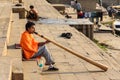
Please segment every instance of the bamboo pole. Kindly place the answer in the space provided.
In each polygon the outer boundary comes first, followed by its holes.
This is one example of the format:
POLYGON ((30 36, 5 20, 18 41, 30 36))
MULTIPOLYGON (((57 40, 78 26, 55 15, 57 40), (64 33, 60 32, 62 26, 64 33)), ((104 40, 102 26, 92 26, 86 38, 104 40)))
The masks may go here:
POLYGON ((44 36, 39 34, 36 32, 34 32, 35 34, 45 39, 46 40, 50 41, 50 42, 59 47, 67 51, 80 58, 96 66, 105 71, 107 71, 108 67, 103 65, 103 64, 98 63, 94 61, 92 61, 92 60, 81 55, 76 53, 69 49, 56 42, 53 41, 44 36))

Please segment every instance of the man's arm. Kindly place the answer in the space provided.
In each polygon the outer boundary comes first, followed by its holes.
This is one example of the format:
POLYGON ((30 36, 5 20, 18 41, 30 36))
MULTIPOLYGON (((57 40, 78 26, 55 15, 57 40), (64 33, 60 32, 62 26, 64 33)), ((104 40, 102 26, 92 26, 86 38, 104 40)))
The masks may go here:
POLYGON ((51 41, 46 40, 48 41, 43 42, 39 42, 38 45, 38 46, 42 46, 50 42, 51 41))

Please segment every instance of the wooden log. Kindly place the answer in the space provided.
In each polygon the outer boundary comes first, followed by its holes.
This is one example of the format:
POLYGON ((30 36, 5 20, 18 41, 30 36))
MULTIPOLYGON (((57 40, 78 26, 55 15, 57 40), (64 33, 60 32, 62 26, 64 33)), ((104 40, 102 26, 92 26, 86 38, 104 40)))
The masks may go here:
POLYGON ((105 71, 107 71, 108 67, 103 65, 103 64, 98 63, 94 61, 93 61, 90 59, 78 54, 72 50, 69 49, 65 47, 60 44, 58 44, 58 43, 51 40, 44 36, 39 34, 36 32, 34 32, 35 34, 45 39, 46 40, 50 41, 50 42, 59 47, 67 51, 80 58, 98 67, 105 71))

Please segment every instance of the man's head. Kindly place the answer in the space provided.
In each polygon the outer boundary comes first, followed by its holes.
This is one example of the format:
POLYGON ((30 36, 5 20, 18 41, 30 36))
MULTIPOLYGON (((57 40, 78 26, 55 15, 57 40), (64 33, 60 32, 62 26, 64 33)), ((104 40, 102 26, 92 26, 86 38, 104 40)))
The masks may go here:
POLYGON ((26 30, 27 31, 31 34, 35 32, 35 23, 31 22, 27 22, 25 26, 26 30))
POLYGON ((31 4, 29 8, 32 9, 35 7, 32 5, 31 4))
POLYGON ((75 3, 78 3, 78 1, 76 0, 75 3))

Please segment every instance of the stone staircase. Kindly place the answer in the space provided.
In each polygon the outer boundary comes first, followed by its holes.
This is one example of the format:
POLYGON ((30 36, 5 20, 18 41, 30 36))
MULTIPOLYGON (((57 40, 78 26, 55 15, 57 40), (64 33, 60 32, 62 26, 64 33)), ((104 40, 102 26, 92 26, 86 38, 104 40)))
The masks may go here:
POLYGON ((19 17, 18 13, 14 13, 16 14, 13 14, 13 21, 11 29, 10 37, 10 41, 8 47, 8 52, 7 56, 11 57, 13 59, 12 68, 12 80, 32 80, 34 79, 39 80, 41 75, 40 75, 38 71, 39 67, 38 67, 36 62, 35 60, 31 61, 22 61, 22 58, 21 49, 15 49, 15 48, 14 44, 17 43, 21 42, 20 41, 21 33, 25 31, 25 27, 26 21, 25 19, 19 19, 19 17))
POLYGON ((9 36, 11 25, 11 21, 12 19, 11 14, 12 16, 11 7, 11 3, 7 0, 5 1, 0 1, 0 80, 11 80, 12 76, 11 78, 12 72, 12 58, 5 55, 7 55, 7 43, 9 43, 9 38, 10 34, 9 36))
POLYGON ((12 76, 11 78, 12 72, 11 74, 12 70, 12 59, 9 57, 0 57, 0 80, 11 80, 12 76))
POLYGON ((23 80, 23 69, 22 58, 21 49, 15 49, 15 45, 13 44, 18 43, 21 41, 19 41, 20 39, 20 36, 21 32, 20 34, 21 28, 25 27, 23 26, 25 22, 26 21, 22 19, 20 20, 19 21, 19 17, 18 13, 14 13, 16 14, 13 14, 13 22, 11 27, 10 40, 9 44, 8 45, 8 52, 7 56, 11 57, 12 59, 12 80, 23 80))
MULTIPOLYGON (((15 43, 19 43, 20 41, 20 37, 21 33, 25 30, 25 26, 26 20, 24 19, 19 19, 20 15, 17 13, 12 13, 12 5, 10 3, 12 2, 10 2, 6 0, 7 1, 0 1, 0 22, 1 20, 0 27, 0 52, 1 50, 0 55, 0 80, 33 80, 35 78, 37 80, 39 80, 40 76, 39 73, 36 77, 36 74, 33 73, 33 74, 29 72, 29 66, 26 65, 32 64, 33 69, 34 68, 37 67, 36 70, 37 69, 38 69, 37 63, 36 65, 36 61, 31 61, 33 62, 29 61, 29 62, 24 61, 23 63, 22 58, 21 49, 15 49, 15 43), (25 77, 24 75, 25 73, 25 77), (6 3, 7 2, 9 3, 6 3), (11 5, 8 5, 9 4, 11 5), (32 77, 29 77, 30 76, 32 77)), ((15 2, 15 0, 12 1, 15 2)))
MULTIPOLYGON (((2 47, 0 46, 2 52, 0 52, 1 56, 0 57, 0 80, 66 80, 64 79, 69 80, 120 80, 120 74, 119 70, 120 66, 113 58, 108 55, 95 44, 89 39, 85 37, 85 35, 79 32, 74 28, 67 25, 52 25, 40 24, 36 24, 36 31, 37 31, 46 36, 49 36, 49 38, 54 40, 67 47, 73 50, 79 54, 101 63, 106 64, 108 67, 109 65, 109 70, 106 72, 99 72, 102 71, 98 68, 71 54, 59 48, 52 44, 50 44, 46 45, 51 53, 52 53, 52 56, 56 63, 56 66, 60 69, 59 72, 53 73, 44 74, 44 75, 39 72, 40 71, 38 66, 36 65, 36 61, 22 61, 22 58, 21 49, 15 49, 14 43, 19 43, 21 33, 25 30, 25 23, 28 22, 24 19, 19 19, 19 15, 15 13, 15 14, 10 15, 6 9, 9 7, 4 8, 4 10, 2 13, 3 8, 0 4, 1 8, 0 9, 3 16, 0 16, 2 18, 4 18, 1 23, 0 28, 5 28, 8 30, 1 30, 4 31, 4 32, 1 33, 0 31, 1 39, 1 45, 3 42, 3 46, 2 47), (71 39, 67 39, 59 37, 62 32, 71 32, 73 35, 71 39), (7 19, 5 14, 8 14, 9 17, 7 19), (6 34, 10 34, 6 36, 3 36, 3 33, 6 35, 6 34), (2 26, 7 26, 8 28, 4 27, 2 26), (10 26, 11 27, 8 27, 8 23, 10 26), (10 22, 11 22, 10 25, 9 22, 10 22), (5 31, 6 31, 6 33, 4 33, 5 31)), ((26 8, 27 7, 32 3, 34 4, 32 5, 36 5, 35 8, 38 9, 39 15, 43 17, 54 18, 65 18, 57 12, 51 5, 46 2, 46 0, 24 0, 25 4, 26 8)), ((44 41, 44 40, 36 36, 34 37, 39 41, 44 41)))
POLYGON ((1 52, 0 53, 1 56, 5 56, 7 53, 7 44, 9 41, 9 31, 10 33, 9 29, 10 31, 11 18, 12 17, 10 17, 12 13, 11 12, 11 8, 10 3, 0 3, 1 7, 0 5, 0 13, 1 11, 0 16, 0 44, 1 42, 0 49, 1 52), (1 6, 1 4, 2 4, 2 5, 1 6))

